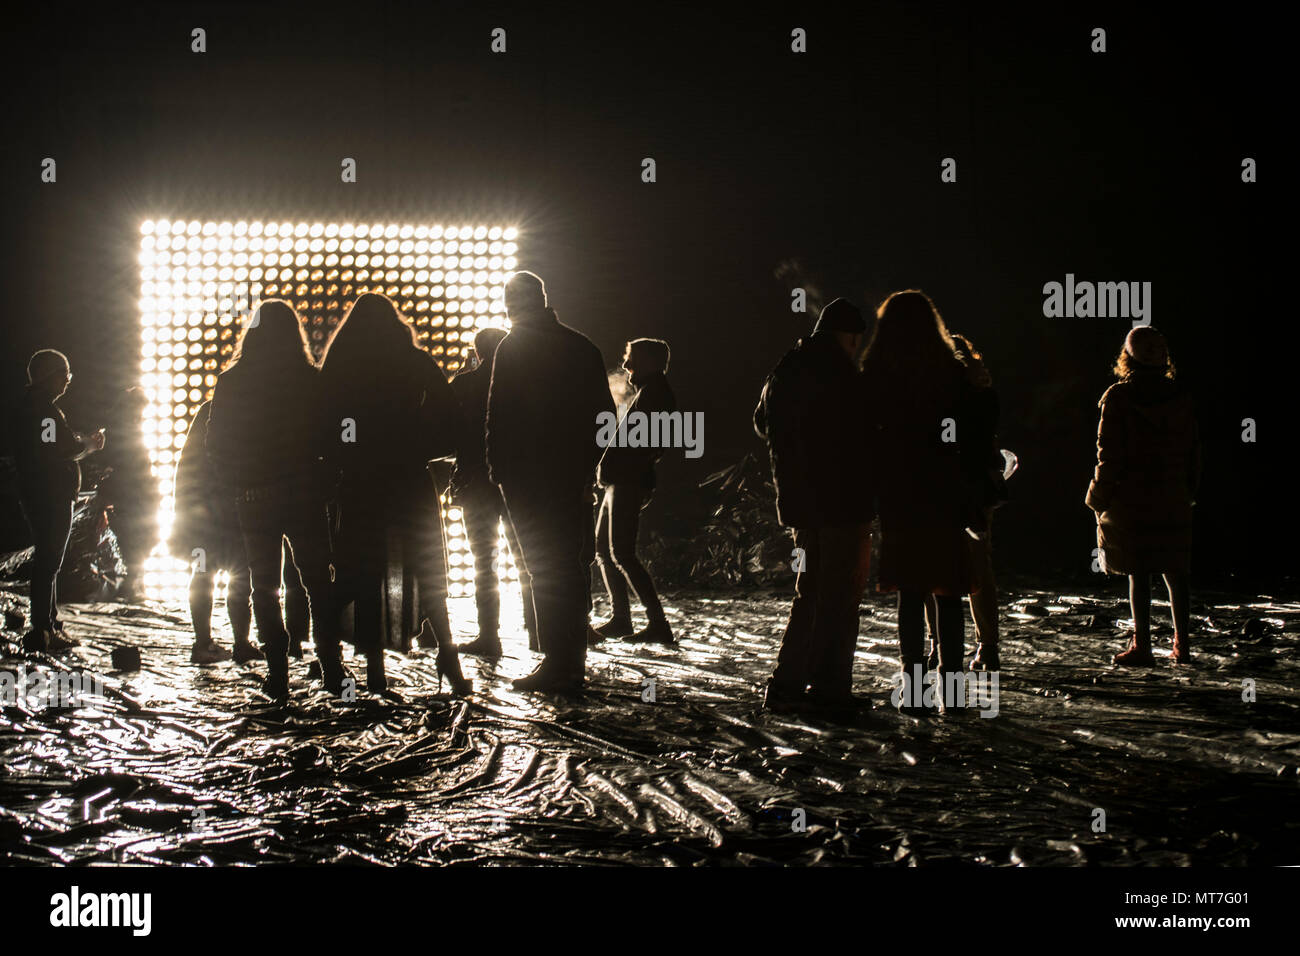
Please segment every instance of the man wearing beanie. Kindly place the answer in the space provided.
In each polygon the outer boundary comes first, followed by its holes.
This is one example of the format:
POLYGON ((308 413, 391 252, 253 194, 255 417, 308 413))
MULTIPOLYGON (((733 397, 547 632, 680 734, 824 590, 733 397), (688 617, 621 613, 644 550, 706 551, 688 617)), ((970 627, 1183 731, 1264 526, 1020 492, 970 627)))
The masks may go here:
POLYGON ((65 554, 71 529, 74 502, 80 490, 81 474, 79 460, 105 447, 105 434, 102 429, 84 436, 72 430, 57 402, 73 379, 66 356, 54 349, 38 350, 27 363, 28 384, 19 411, 16 454, 22 505, 36 544, 31 581, 31 630, 23 639, 24 648, 29 651, 65 650, 77 643, 64 635, 57 608, 57 579, 65 554))
POLYGON ((868 576, 873 493, 867 428, 861 417, 863 380, 856 358, 866 327, 861 312, 847 300, 835 299, 823 309, 812 333, 783 357, 766 381, 754 418, 756 432, 769 444, 779 522, 793 531, 795 595, 775 670, 766 688, 765 707, 777 710, 825 707, 840 709, 852 704, 851 677, 858 632, 859 604, 868 576))

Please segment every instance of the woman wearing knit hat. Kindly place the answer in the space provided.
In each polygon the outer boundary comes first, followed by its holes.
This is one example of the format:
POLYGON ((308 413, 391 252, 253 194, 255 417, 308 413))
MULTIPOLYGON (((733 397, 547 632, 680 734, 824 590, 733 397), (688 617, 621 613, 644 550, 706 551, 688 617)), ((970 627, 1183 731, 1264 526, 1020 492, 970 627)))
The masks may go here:
POLYGON ((1172 661, 1183 664, 1190 660, 1189 623, 1189 578, 1194 497, 1200 474, 1200 446, 1192 399, 1176 378, 1164 337, 1152 327, 1133 327, 1113 370, 1118 380, 1101 398, 1095 474, 1084 500, 1097 515, 1097 536, 1101 567, 1107 573, 1128 575, 1134 628, 1128 648, 1113 657, 1115 664, 1145 666, 1154 664, 1150 639, 1150 574, 1162 573, 1169 594, 1174 626, 1172 661))

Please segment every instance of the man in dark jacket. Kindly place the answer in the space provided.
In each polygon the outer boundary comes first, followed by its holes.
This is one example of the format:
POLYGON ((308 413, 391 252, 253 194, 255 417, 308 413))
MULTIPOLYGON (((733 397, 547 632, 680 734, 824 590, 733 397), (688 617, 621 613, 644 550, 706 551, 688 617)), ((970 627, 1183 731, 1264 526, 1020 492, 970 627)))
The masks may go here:
POLYGON ((16 459, 22 505, 34 538, 35 551, 31 582, 31 631, 24 636, 23 645, 29 651, 64 650, 78 643, 64 634, 57 607, 57 577, 62 566, 71 529, 74 503, 81 487, 80 459, 106 447, 103 428, 86 436, 72 430, 57 402, 73 379, 67 357, 55 350, 40 350, 31 357, 27 366, 28 384, 18 415, 16 459))
POLYGON ((525 626, 529 636, 529 649, 538 650, 537 633, 530 582, 520 557, 520 548, 499 487, 490 482, 486 455, 485 431, 489 389, 495 352, 507 332, 494 328, 483 328, 474 337, 475 366, 458 374, 451 383, 461 407, 462 425, 456 464, 451 477, 452 501, 461 508, 466 534, 475 565, 475 597, 479 633, 477 639, 459 648, 463 652, 491 657, 501 656, 502 648, 499 636, 500 596, 496 567, 499 539, 498 525, 504 528, 522 588, 525 626))
POLYGON ((793 530, 796 591, 775 670, 767 688, 765 706, 776 710, 809 705, 841 707, 851 703, 852 666, 858 631, 859 604, 868 577, 873 494, 867 426, 860 419, 862 376, 854 360, 866 327, 860 311, 845 299, 835 299, 822 310, 812 335, 786 354, 769 377, 755 413, 755 431, 769 443, 779 522, 793 530))
MULTIPOLYGON (((621 637, 631 642, 671 644, 676 643, 650 575, 635 552, 640 512, 647 505, 655 487, 655 465, 664 453, 663 445, 636 447, 613 442, 603 452, 596 478, 603 492, 596 532, 596 555, 611 603, 611 620, 592 629, 589 639, 595 641, 608 637, 621 637), (648 625, 640 631, 633 631, 628 586, 633 588, 646 610, 648 625)), ((666 341, 644 338, 628 342, 623 363, 636 395, 623 417, 636 423, 637 417, 676 412, 676 400, 665 376, 671 352, 666 341)))
POLYGON ((603 360, 597 347, 581 334, 561 323, 547 304, 543 282, 530 272, 517 272, 506 282, 505 303, 513 328, 496 350, 489 393, 486 440, 490 477, 501 489, 531 578, 539 641, 544 660, 532 674, 514 682, 518 690, 569 691, 580 689, 585 679, 586 630, 590 598, 588 549, 592 543, 591 487, 601 450, 596 440, 598 415, 615 412, 603 360))

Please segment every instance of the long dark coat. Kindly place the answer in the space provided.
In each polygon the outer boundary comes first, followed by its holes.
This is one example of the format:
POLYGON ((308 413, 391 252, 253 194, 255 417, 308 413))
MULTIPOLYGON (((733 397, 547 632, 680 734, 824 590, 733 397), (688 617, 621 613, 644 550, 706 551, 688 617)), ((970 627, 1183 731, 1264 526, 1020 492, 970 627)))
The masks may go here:
POLYGON ((1198 431, 1191 395, 1179 384, 1156 373, 1140 373, 1110 387, 1098 402, 1101 410, 1097 442, 1097 465, 1085 501, 1097 514, 1097 539, 1103 571, 1114 574, 1153 572, 1185 573, 1190 570, 1194 494, 1200 478, 1201 455, 1198 431))
POLYGON ((870 521, 873 513, 874 451, 864 409, 863 376, 829 333, 804 339, 783 357, 769 376, 754 414, 754 429, 769 445, 778 519, 784 527, 801 528, 854 525, 870 521))

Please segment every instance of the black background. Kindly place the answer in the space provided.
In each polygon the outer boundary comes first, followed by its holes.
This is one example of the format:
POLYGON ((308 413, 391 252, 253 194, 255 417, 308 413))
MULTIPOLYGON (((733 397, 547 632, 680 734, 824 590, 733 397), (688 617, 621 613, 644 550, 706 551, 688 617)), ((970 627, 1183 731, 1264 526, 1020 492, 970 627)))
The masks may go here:
POLYGON ((1270 148, 1291 111, 1281 97, 1286 33, 1267 8, 1134 10, 1128 4, 1068 3, 1029 7, 920 3, 733 7, 374 2, 335 4, 25 4, 5 12, 1 386, 9 408, 32 349, 53 346, 68 353, 77 378, 64 406, 85 427, 138 369, 138 222, 150 217, 435 223, 515 223, 522 228, 520 266, 542 274, 560 318, 592 337, 613 368, 628 337, 662 336, 674 347, 670 376, 683 409, 705 411, 705 457, 666 464, 650 522, 687 537, 703 517, 697 481, 759 446, 749 421, 765 372, 811 324, 819 303, 842 294, 871 309, 891 290, 919 285, 984 352, 1003 401, 1002 444, 1021 456, 1014 501, 999 514, 999 566, 1013 570, 1087 572, 1095 542, 1092 515, 1081 503, 1093 463, 1097 402, 1130 323, 1124 319, 1044 318, 1042 285, 1074 273, 1080 280, 1153 282, 1152 318, 1198 397, 1207 462, 1199 509, 1196 577, 1259 591, 1279 584, 1297 529, 1289 472, 1295 442, 1290 271, 1282 241, 1284 158, 1270 148), (810 289, 810 314, 791 314, 789 288, 810 289), (941 158, 958 159, 958 183, 940 183, 941 158), (1260 183, 1241 183, 1244 156, 1259 160, 1260 183), (342 157, 358 160, 358 183, 340 182, 342 157), (791 28, 807 29, 808 53, 790 52, 791 28), (508 53, 490 53, 490 31, 507 29, 508 53), (1258 421, 1258 444, 1239 441, 1244 417, 1258 421), (1089 52, 1094 26, 1107 29, 1107 53, 1089 52), (191 28, 207 29, 207 53, 191 53, 191 28), (41 160, 57 159, 58 183, 41 183, 41 160), (642 158, 656 159, 658 182, 641 182, 642 158))

